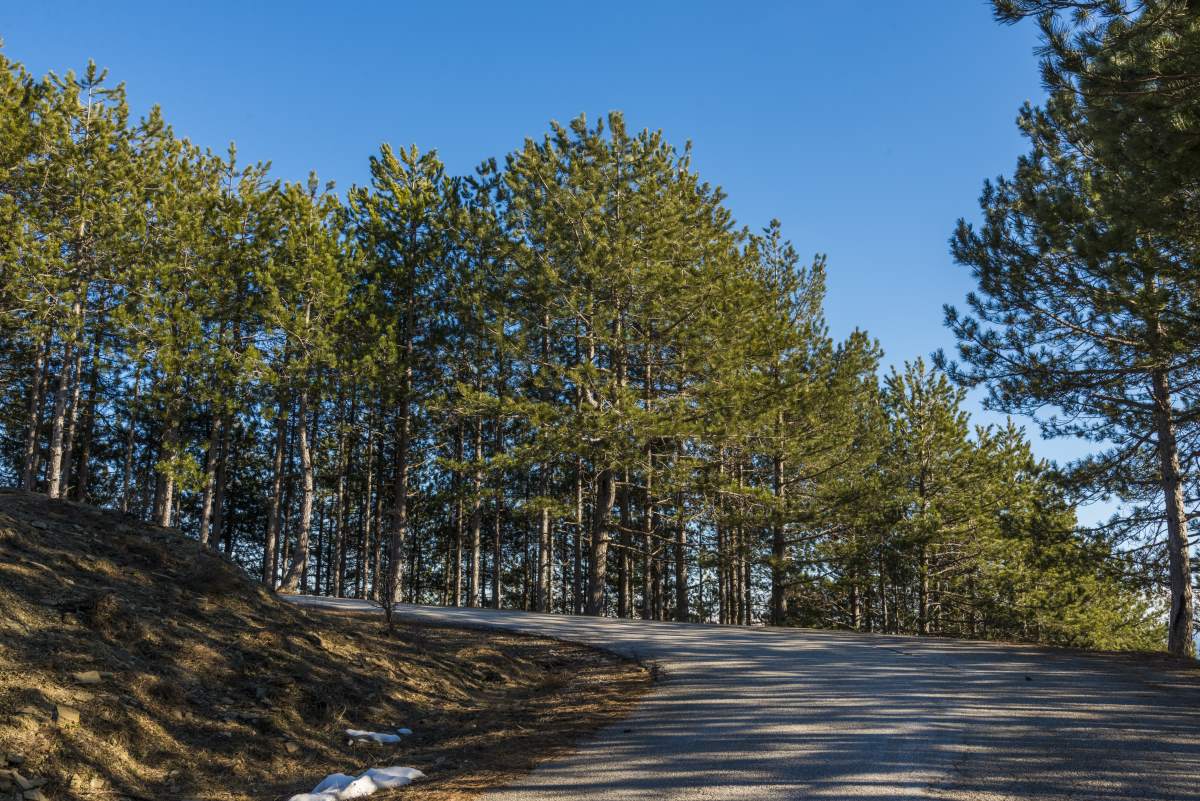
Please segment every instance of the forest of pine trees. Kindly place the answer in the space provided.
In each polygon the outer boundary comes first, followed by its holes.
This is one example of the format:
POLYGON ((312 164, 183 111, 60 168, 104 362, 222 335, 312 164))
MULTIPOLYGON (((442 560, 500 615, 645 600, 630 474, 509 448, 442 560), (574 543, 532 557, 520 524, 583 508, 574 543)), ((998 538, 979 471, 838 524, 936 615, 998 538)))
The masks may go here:
MULTIPOLYGON (((919 361, 885 372, 881 347, 864 331, 833 339, 822 316, 826 262, 802 259, 774 220, 758 231, 734 222, 722 191, 697 175, 688 153, 652 131, 627 131, 620 114, 557 125, 465 176, 449 175, 434 152, 383 147, 370 160, 370 183, 340 193, 314 176, 299 185, 177 137, 158 113, 131 120, 123 91, 96 69, 39 78, 0 56, 0 482, 181 528, 278 591, 660 620, 812 626, 1045 642, 1105 648, 1159 648, 1164 641, 1162 576, 1110 529, 1080 530, 1060 473, 1034 456, 1020 427, 974 427, 964 409, 966 367, 941 368, 919 361)), ((962 261, 980 262, 987 247, 964 229, 955 244, 962 261)))

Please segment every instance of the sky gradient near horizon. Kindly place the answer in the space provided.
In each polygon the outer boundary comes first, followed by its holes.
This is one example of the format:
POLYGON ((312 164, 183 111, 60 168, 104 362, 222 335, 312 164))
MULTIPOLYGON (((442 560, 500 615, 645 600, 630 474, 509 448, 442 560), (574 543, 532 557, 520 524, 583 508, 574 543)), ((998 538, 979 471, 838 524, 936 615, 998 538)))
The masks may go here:
MULTIPOLYGON (((880 340, 890 366, 954 345, 942 322, 942 304, 960 304, 972 284, 967 270, 952 263, 946 244, 958 216, 974 219, 983 179, 1010 171, 1025 147, 1013 121, 1022 102, 1042 99, 1034 25, 1002 26, 993 21, 988 0, 939 0, 919 6, 856 0, 737 4, 710 2, 518 3, 260 2, 155 3, 132 0, 101 6, 79 0, 9 5, 0 11, 4 53, 36 72, 82 70, 90 57, 127 85, 132 109, 139 116, 158 103, 179 135, 219 151, 235 140, 241 161, 272 161, 277 177, 298 181, 314 170, 343 189, 367 179, 367 158, 383 142, 437 150, 452 173, 466 173, 487 157, 500 157, 546 131, 548 121, 623 110, 628 127, 661 129, 673 143, 693 142, 695 165, 705 180, 723 187, 738 222, 756 229, 777 217, 801 253, 828 255, 827 318, 836 337, 862 327, 880 340)), ((1085 452, 1079 443, 1041 441, 1029 420, 1026 424, 1039 455, 1063 461, 1085 452)), ((976 392, 969 405, 977 422, 1000 422, 1001 416, 981 413, 976 392)))

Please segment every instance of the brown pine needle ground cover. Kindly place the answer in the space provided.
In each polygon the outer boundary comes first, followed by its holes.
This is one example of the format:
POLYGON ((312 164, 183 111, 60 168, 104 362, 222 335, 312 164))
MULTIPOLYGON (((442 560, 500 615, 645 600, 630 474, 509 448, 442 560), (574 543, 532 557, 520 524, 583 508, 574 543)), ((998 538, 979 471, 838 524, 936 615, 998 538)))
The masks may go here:
POLYGON ((10 758, 0 764, 0 800, 30 784, 26 799, 192 799, 268 801, 307 791, 326 774, 396 764, 421 768, 429 779, 373 798, 463 799, 515 777, 628 713, 649 683, 648 670, 597 651, 556 641, 473 631, 400 625, 390 634, 376 615, 303 611, 277 600, 229 564, 177 533, 94 508, 0 489, 0 750, 10 758), (402 725, 415 731, 396 746, 350 744, 343 732, 349 727, 383 732, 402 725))

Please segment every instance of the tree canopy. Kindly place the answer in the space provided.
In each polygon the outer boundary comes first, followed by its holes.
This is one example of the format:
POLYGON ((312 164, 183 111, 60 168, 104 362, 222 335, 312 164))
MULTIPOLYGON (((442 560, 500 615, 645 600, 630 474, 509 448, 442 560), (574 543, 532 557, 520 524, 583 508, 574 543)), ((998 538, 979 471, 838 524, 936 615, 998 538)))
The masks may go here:
MULTIPOLYGON (((1049 132, 1017 180, 989 189, 987 229, 962 228, 955 253, 978 268, 985 287, 974 312, 1014 334, 954 316, 969 366, 942 371, 919 360, 881 374, 883 350, 865 330, 834 338, 824 318, 826 259, 803 259, 775 220, 758 229, 736 223, 722 191, 699 176, 690 154, 655 130, 630 131, 619 113, 557 125, 464 176, 449 175, 435 152, 384 145, 370 160, 370 181, 340 193, 315 178, 296 184, 176 137, 157 111, 136 122, 101 70, 39 78, 4 60, 0 78, 0 477, 34 491, 106 506, 187 531, 280 591, 702 622, 795 624, 1121 648, 1155 648, 1163 641, 1154 578, 1115 538, 1077 528, 1070 495, 1017 426, 973 427, 955 384, 991 380, 1000 347, 1022 354, 1028 374, 1000 377, 992 397, 1023 412, 1047 399, 1072 413, 1061 428, 1136 448, 1153 411, 1139 380, 1166 370, 1180 428, 1190 419, 1187 353, 1168 344, 1186 324, 1186 283, 1158 246, 1139 243, 1133 225, 1109 225, 1105 203, 1076 200, 1085 177, 1049 132), (1092 306, 1049 306, 1064 279, 1095 286, 1092 306), (1091 360, 1065 367, 1047 343, 1047 331, 1091 360), (1080 371, 1104 377, 1082 392, 1067 381, 1080 371), (1083 253, 1075 264, 1057 257, 1066 242, 1083 253)), ((1099 460, 1087 466, 1125 488, 1140 486, 1137 473, 1099 460)), ((1043 111, 1026 112, 1031 136, 1051 129, 1043 111)))

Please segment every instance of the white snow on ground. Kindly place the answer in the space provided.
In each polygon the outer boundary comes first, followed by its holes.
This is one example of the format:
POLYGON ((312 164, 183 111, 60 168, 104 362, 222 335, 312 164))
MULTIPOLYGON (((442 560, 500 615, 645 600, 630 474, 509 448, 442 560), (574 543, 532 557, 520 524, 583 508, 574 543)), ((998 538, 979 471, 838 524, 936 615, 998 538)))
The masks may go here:
POLYGON ((415 768, 392 766, 380 768, 372 768, 355 777, 342 773, 331 774, 321 781, 311 792, 292 796, 288 801, 345 801, 366 797, 381 789, 389 789, 403 786, 424 777, 423 773, 415 768))
POLYGON ((371 778, 380 789, 389 789, 406 785, 417 779, 425 777, 423 773, 417 769, 404 767, 386 767, 382 768, 373 768, 366 771, 363 775, 371 778))
MULTIPOLYGON (((371 740, 378 743, 386 744, 399 742, 402 738, 398 734, 374 732, 354 729, 347 729, 346 734, 353 739, 358 739, 371 740)), ((401 733, 412 733, 410 731, 401 733)))
POLYGON ((364 730, 352 729, 346 729, 345 731, 348 736, 353 739, 365 739, 384 744, 396 743, 400 741, 402 735, 406 736, 414 734, 410 728, 395 728, 395 733, 385 732, 373 732, 364 730))

